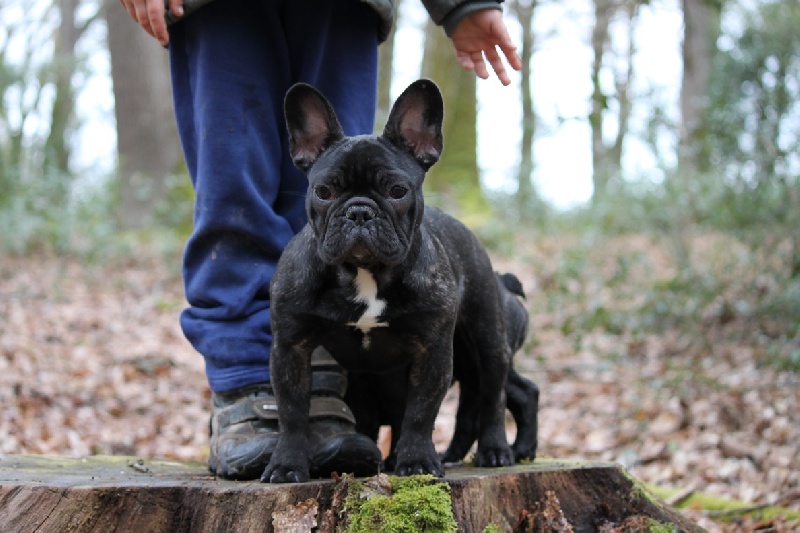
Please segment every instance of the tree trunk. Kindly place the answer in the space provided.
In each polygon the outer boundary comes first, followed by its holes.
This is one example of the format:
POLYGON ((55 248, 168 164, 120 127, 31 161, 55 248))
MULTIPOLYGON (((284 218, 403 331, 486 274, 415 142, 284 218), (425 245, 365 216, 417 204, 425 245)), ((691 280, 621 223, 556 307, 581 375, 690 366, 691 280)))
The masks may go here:
POLYGON ((682 49, 683 73, 680 96, 681 126, 678 153, 679 165, 683 179, 693 179, 694 173, 707 171, 709 167, 704 148, 703 125, 713 61, 716 50, 716 42, 720 29, 722 0, 683 0, 683 10, 684 32, 682 49))
POLYGON ((536 119, 531 87, 532 80, 531 63, 534 47, 533 17, 538 0, 517 0, 513 3, 521 28, 522 38, 521 42, 520 53, 522 63, 521 76, 522 132, 520 155, 520 164, 517 177, 518 187, 516 198, 520 218, 534 218, 529 216, 529 210, 535 210, 534 216, 538 215, 539 198, 532 179, 534 170, 533 145, 535 135, 536 119))
POLYGON ((72 85, 72 78, 76 67, 75 48, 82 32, 76 25, 77 0, 58 0, 57 4, 59 9, 60 23, 56 32, 53 65, 55 96, 51 114, 50 130, 45 147, 45 154, 47 165, 56 170, 64 177, 69 173, 69 163, 70 153, 68 141, 72 129, 70 123, 73 117, 74 105, 74 91, 72 85))
POLYGON ((592 67, 592 82, 593 86, 592 105, 589 120, 592 138, 593 186, 593 202, 604 196, 610 180, 610 171, 606 156, 606 149, 603 139, 603 116, 608 107, 608 97, 603 91, 600 81, 600 73, 603 67, 605 52, 609 42, 609 30, 610 20, 614 10, 613 0, 594 0, 595 12, 595 21, 592 33, 593 62, 592 67))
POLYGON ((124 8, 117 2, 106 2, 105 6, 108 29, 108 42, 111 60, 117 129, 119 196, 119 222, 123 228, 131 229, 144 227, 153 222, 158 202, 164 199, 167 177, 177 171, 182 157, 172 106, 167 53, 161 46, 130 18, 124 8))
MULTIPOLYGON (((25 456, 3 456, 0 460, 0 519, 5 533, 28 532, 148 532, 309 531, 312 525, 319 524, 317 531, 330 531, 347 519, 347 509, 343 506, 341 488, 348 483, 322 480, 282 485, 227 481, 210 476, 204 465, 162 460, 141 460, 129 457, 91 457, 84 459, 25 456), (281 529, 275 524, 289 525, 309 524, 300 529, 281 529)), ((551 459, 507 468, 487 469, 464 467, 449 469, 444 482, 449 483, 453 515, 460 531, 479 532, 492 523, 502 531, 536 532, 536 517, 559 512, 574 531, 594 531, 604 523, 619 524, 637 519, 652 525, 647 519, 673 525, 681 532, 702 531, 699 527, 659 500, 613 463, 563 463, 551 459)))
POLYGON ((449 211, 474 214, 487 212, 488 207, 481 188, 477 158, 477 110, 475 73, 463 70, 456 59, 453 47, 443 30, 429 21, 426 30, 425 45, 422 74, 436 82, 442 91, 444 103, 444 150, 442 160, 430 170, 426 179, 426 185, 434 204, 440 204, 455 200, 455 205, 445 206, 449 211))
POLYGON ((629 123, 632 104, 630 98, 630 89, 634 74, 634 57, 636 52, 635 39, 635 29, 638 12, 639 0, 627 0, 624 7, 628 28, 627 36, 628 46, 626 52, 626 68, 622 71, 615 72, 615 87, 618 104, 618 131, 614 142, 609 151, 607 162, 611 175, 621 176, 624 141, 629 129, 629 123))

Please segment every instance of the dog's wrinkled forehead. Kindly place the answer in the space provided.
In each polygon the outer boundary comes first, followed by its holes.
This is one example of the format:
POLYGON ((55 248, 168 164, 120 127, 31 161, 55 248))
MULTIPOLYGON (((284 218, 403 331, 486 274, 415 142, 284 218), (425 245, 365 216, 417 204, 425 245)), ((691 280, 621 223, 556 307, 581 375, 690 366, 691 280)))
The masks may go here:
POLYGON ((376 176, 391 174, 396 176, 401 174, 413 184, 421 184, 424 174, 412 158, 384 139, 373 134, 346 138, 339 141, 324 152, 317 162, 310 170, 308 177, 310 183, 315 183, 335 179, 344 185, 356 187, 360 185, 368 186, 374 183, 376 176))

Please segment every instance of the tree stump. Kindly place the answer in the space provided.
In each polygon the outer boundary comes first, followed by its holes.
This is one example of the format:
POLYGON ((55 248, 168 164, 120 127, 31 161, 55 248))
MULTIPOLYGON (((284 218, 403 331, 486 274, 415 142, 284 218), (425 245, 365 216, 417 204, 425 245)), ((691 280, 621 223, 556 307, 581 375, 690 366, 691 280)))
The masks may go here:
MULTIPOLYGON (((317 480, 300 484, 273 485, 256 482, 236 482, 214 478, 203 464, 156 459, 98 456, 81 459, 47 456, 0 456, 0 529, 4 532, 136 532, 221 532, 272 531, 273 512, 281 512, 311 498, 318 503, 320 517, 331 505, 336 485, 333 480, 317 480)), ((493 469, 465 467, 449 468, 444 481, 450 485, 454 515, 460 531, 480 533, 491 523, 502 531, 527 531, 524 520, 554 498, 574 531, 596 531, 605 523, 622 524, 628 517, 644 517, 671 524, 679 531, 702 531, 699 527, 653 496, 616 464, 592 462, 565 462, 549 459, 537 459, 533 464, 493 469)))

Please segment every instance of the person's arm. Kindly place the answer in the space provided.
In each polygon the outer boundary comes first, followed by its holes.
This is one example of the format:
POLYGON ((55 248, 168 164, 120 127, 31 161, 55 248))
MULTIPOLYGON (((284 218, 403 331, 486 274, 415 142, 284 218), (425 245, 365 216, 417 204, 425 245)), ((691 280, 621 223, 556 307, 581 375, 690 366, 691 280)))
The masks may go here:
MULTIPOLYGON (((164 47, 169 43, 169 35, 167 29, 167 23, 165 19, 165 12, 166 8, 164 0, 120 0, 120 2, 134 20, 141 25, 144 30, 150 35, 157 39, 164 47)), ((167 4, 171 13, 179 17, 183 15, 183 0, 168 0, 167 4)))
POLYGON ((510 80, 498 50, 498 47, 509 64, 515 70, 521 70, 521 60, 516 52, 516 48, 503 21, 500 2, 490 0, 464 1, 454 0, 422 0, 434 23, 443 26, 455 49, 457 59, 463 68, 473 71, 482 79, 487 79, 489 75, 485 60, 489 62, 498 78, 505 85, 510 85, 510 80))

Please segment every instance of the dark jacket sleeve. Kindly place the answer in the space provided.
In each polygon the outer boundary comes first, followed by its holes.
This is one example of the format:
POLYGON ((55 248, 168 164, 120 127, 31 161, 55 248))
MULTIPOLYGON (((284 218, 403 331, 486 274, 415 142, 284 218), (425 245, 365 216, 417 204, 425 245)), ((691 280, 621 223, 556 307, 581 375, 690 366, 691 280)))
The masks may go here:
POLYGON ((450 36, 457 25, 464 17, 476 11, 488 9, 501 9, 500 4, 503 0, 478 0, 474 1, 464 0, 421 0, 435 24, 443 26, 448 36, 450 36))

